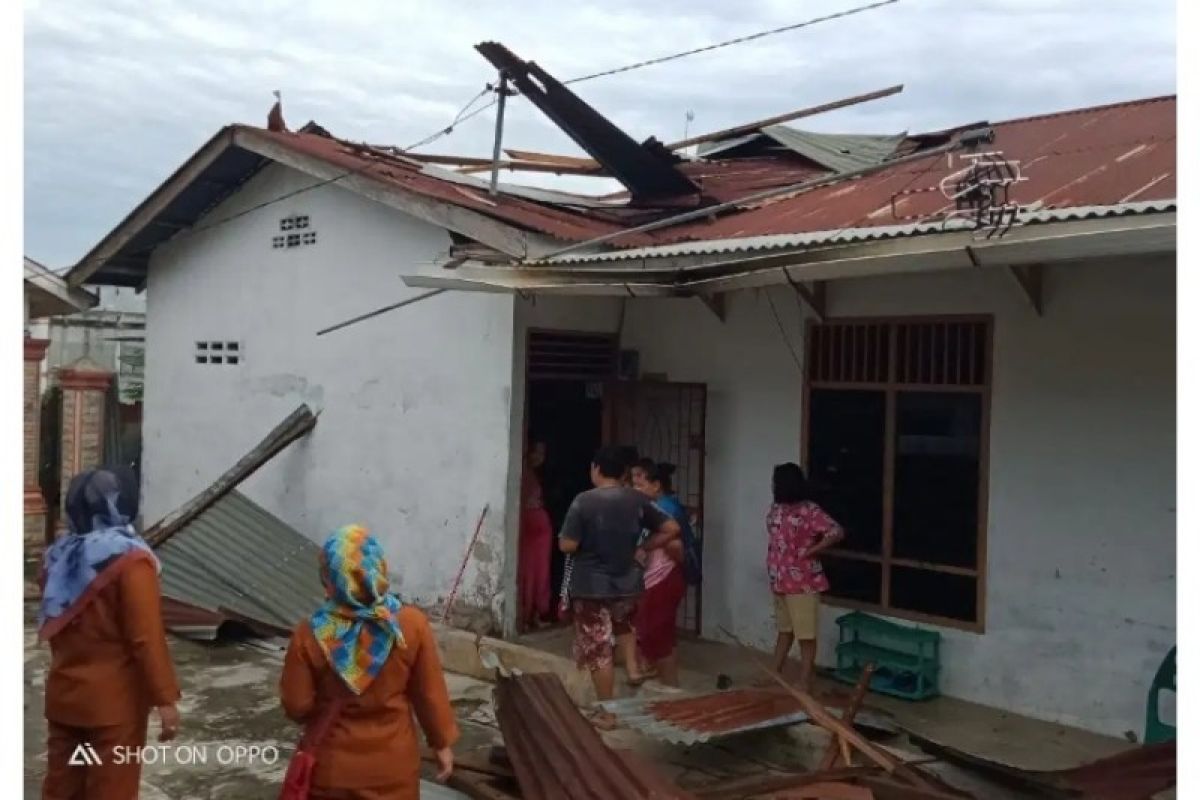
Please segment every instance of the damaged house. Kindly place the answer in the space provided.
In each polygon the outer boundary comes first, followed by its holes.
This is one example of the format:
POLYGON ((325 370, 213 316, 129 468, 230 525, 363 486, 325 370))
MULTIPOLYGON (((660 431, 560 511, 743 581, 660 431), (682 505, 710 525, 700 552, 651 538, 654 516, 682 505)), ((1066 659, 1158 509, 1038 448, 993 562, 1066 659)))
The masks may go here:
POLYGON ((957 697, 1111 734, 1142 728, 1149 679, 1175 641, 1175 98, 1163 97, 915 135, 826 136, 770 120, 685 143, 636 142, 543 71, 494 44, 479 49, 590 156, 586 158, 509 151, 505 169, 613 176, 626 191, 595 198, 504 183, 490 191, 485 160, 416 154, 341 140, 312 124, 297 132, 233 125, 220 130, 74 267, 72 284, 144 287, 147 293, 143 475, 147 521, 193 497, 301 401, 322 412, 317 427, 248 480, 241 490, 274 516, 315 539, 345 522, 365 523, 385 545, 403 597, 431 605, 448 595, 482 510, 489 508, 458 598, 513 631, 518 492, 527 437, 548 441, 547 490, 553 515, 585 484, 589 453, 607 440, 677 464, 679 489, 702 531, 706 579, 687 599, 681 626, 717 639, 722 628, 763 647, 775 636, 763 558, 772 466, 803 461, 849 536, 825 561, 834 587, 824 609, 822 661, 832 658, 838 618, 851 608, 941 632, 941 691, 957 697), (343 326, 384 305, 405 306, 343 326))

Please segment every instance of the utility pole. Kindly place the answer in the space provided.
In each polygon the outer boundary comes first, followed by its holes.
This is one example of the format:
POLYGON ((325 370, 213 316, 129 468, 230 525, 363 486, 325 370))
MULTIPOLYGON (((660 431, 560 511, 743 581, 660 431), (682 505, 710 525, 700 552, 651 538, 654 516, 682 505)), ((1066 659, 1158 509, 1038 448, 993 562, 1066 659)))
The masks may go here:
POLYGON ((511 92, 508 87, 508 79, 506 74, 502 69, 499 74, 499 81, 496 90, 498 94, 495 133, 494 139, 493 158, 489 193, 494 196, 498 194, 498 180, 502 142, 504 115, 507 97, 511 92))

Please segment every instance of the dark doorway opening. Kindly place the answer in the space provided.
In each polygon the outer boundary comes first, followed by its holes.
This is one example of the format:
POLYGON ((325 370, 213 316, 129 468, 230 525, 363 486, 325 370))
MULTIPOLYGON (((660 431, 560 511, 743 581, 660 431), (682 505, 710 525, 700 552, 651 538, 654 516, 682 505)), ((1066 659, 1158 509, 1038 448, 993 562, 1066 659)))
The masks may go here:
MULTIPOLYGON (((528 419, 529 441, 543 441, 546 446, 546 461, 540 474, 546 507, 557 535, 568 508, 578 494, 591 488, 589 471, 591 460, 601 443, 602 427, 602 400, 598 389, 603 385, 579 380, 533 380, 529 384, 528 419)), ((551 586, 554 592, 554 606, 562 581, 564 558, 555 546, 551 555, 551 586)))

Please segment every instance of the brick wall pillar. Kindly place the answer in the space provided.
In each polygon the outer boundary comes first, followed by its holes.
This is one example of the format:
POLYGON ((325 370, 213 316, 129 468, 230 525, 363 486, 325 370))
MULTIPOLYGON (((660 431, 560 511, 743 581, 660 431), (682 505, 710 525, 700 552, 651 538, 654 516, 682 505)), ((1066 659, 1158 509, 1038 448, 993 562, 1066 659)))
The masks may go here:
MULTIPOLYGON (((82 360, 59 370, 59 384, 62 391, 61 496, 65 503, 67 487, 72 478, 85 469, 101 466, 104 452, 104 429, 106 393, 113 377, 111 373, 88 361, 82 360)), ((56 535, 66 529, 65 515, 60 513, 56 535)))
POLYGON ((39 486, 39 469, 41 461, 40 445, 41 397, 41 364, 49 344, 48 340, 25 337, 24 343, 24 356, 23 379, 24 384, 23 433, 24 529, 24 542, 27 547, 40 548, 46 539, 47 507, 39 486))

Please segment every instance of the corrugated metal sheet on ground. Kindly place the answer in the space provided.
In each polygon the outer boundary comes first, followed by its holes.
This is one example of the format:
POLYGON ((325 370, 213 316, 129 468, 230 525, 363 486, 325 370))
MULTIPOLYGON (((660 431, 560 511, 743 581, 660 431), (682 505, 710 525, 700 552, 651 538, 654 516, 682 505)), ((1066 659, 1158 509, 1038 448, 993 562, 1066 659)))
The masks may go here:
POLYGON ((281 631, 289 631, 326 599, 318 574, 318 546, 235 490, 216 503, 156 550, 162 564, 161 578, 164 596, 183 604, 227 617, 241 617, 281 631))
MULTIPOLYGON (((622 726, 638 731, 652 738, 674 744, 689 745, 756 731, 788 726, 808 721, 808 715, 802 711, 789 711, 764 720, 731 725, 717 730, 703 730, 698 728, 686 727, 658 718, 650 707, 665 702, 660 698, 649 698, 635 697, 604 702, 599 705, 614 715, 622 726)), ((863 709, 855 717, 855 724, 884 730, 895 728, 890 722, 863 709)), ((680 698, 684 701, 722 696, 718 695, 699 695, 692 698, 680 698)), ((830 714, 841 717, 841 709, 829 708, 830 714)))
POLYGON ((611 797, 623 800, 692 800, 693 795, 669 784, 648 765, 627 754, 618 754, 609 748, 596 730, 575 707, 558 677, 549 672, 499 678, 496 690, 497 719, 523 796, 527 800, 592 800, 598 797, 611 797))

